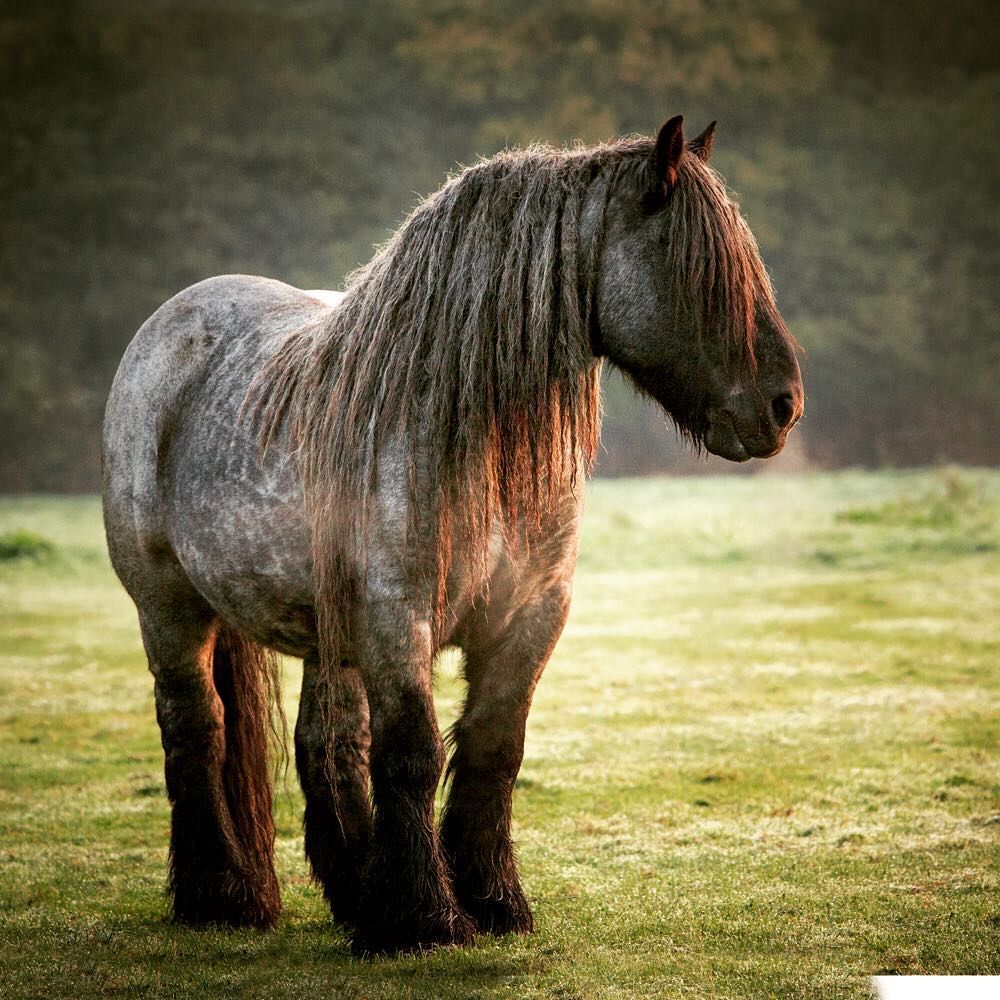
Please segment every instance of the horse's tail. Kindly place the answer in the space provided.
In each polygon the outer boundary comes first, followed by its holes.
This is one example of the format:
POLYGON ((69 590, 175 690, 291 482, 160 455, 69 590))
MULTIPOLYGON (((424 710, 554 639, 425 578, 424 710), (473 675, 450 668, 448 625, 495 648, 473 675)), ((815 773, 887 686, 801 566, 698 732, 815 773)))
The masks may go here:
POLYGON ((272 919, 280 912, 280 895, 272 864, 275 831, 272 809, 271 768, 271 750, 273 742, 283 756, 286 723, 280 702, 278 655, 244 637, 224 623, 218 627, 213 654, 213 680, 224 709, 226 755, 223 770, 224 789, 239 853, 253 882, 261 890, 260 909, 272 919))

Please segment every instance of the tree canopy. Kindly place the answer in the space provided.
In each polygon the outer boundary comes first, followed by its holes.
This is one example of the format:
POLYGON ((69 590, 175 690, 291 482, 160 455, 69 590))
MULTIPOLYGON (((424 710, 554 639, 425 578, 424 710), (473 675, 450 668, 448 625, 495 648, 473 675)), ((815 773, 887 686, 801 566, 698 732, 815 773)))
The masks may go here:
MULTIPOLYGON (((997 280, 1000 171, 1000 23, 985 4, 956 0, 947 6, 810 0, 676 0, 543 0, 464 4, 448 0, 236 2, 67 3, 7 3, 0 14, 0 490, 92 490, 98 484, 99 434, 104 398, 122 351, 143 319, 175 291, 205 276, 227 272, 262 273, 306 287, 336 287, 455 166, 515 143, 593 141, 632 131, 653 132, 667 116, 682 111, 693 128, 720 119, 714 162, 738 194, 772 273, 783 313, 806 352, 807 417, 801 431, 808 460, 827 466, 999 460, 1000 284, 997 280)), ((662 417, 613 379, 608 384, 602 470, 613 473, 665 470, 685 464, 662 417)))

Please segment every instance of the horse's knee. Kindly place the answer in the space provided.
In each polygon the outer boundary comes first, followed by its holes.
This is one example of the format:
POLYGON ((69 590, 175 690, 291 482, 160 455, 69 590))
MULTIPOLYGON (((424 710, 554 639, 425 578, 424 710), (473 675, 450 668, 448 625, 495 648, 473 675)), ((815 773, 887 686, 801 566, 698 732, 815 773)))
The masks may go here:
POLYGON ((508 722, 495 722, 491 725, 480 725, 474 720, 465 720, 456 729, 455 750, 450 766, 453 772, 460 772, 469 778, 486 782, 492 780, 499 782, 503 786, 512 785, 522 763, 524 747, 524 726, 508 722))
POLYGON ((419 795, 433 794, 444 768, 445 754, 443 741, 438 730, 432 701, 420 690, 403 690, 395 700, 392 712, 384 710, 372 718, 372 742, 371 770, 374 782, 401 792, 419 795))
POLYGON ((383 798, 390 788, 392 793, 419 799, 433 796, 438 785, 445 765, 445 753, 441 739, 417 742, 413 741, 377 755, 372 758, 371 770, 377 796, 383 798))

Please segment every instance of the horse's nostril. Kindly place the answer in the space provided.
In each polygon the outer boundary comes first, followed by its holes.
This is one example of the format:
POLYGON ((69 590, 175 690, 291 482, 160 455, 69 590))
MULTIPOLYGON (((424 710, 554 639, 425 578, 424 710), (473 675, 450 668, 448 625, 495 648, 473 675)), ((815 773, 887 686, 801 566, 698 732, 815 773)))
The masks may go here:
POLYGON ((790 393, 782 393, 773 399, 771 405, 774 416, 779 429, 784 429, 792 420, 794 413, 794 396, 790 393))

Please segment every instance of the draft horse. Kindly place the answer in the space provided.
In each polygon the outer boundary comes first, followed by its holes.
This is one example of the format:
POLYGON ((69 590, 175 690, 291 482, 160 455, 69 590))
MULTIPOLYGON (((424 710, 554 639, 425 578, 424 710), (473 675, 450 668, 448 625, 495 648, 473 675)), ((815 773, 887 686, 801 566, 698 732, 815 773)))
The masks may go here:
POLYGON ((107 403, 103 453, 104 513, 111 562, 136 605, 153 678, 172 816, 169 883, 175 920, 268 928, 279 915, 268 753, 276 651, 304 659, 304 676, 293 744, 305 800, 305 849, 314 875, 359 955, 468 943, 476 933, 528 932, 533 918, 519 880, 510 833, 511 801, 533 689, 566 621, 577 550, 584 476, 593 460, 599 428, 599 369, 605 358, 657 402, 695 445, 734 461, 776 455, 803 409, 803 393, 793 340, 782 321, 756 243, 718 174, 708 164, 714 126, 686 143, 678 115, 653 138, 631 137, 588 148, 508 150, 464 170, 421 203, 373 259, 349 278, 344 293, 306 292, 263 277, 218 276, 183 290, 151 315, 125 353, 107 403), (468 697, 451 737, 450 792, 439 826, 433 805, 447 756, 432 702, 432 668, 439 649, 461 649, 468 697))

